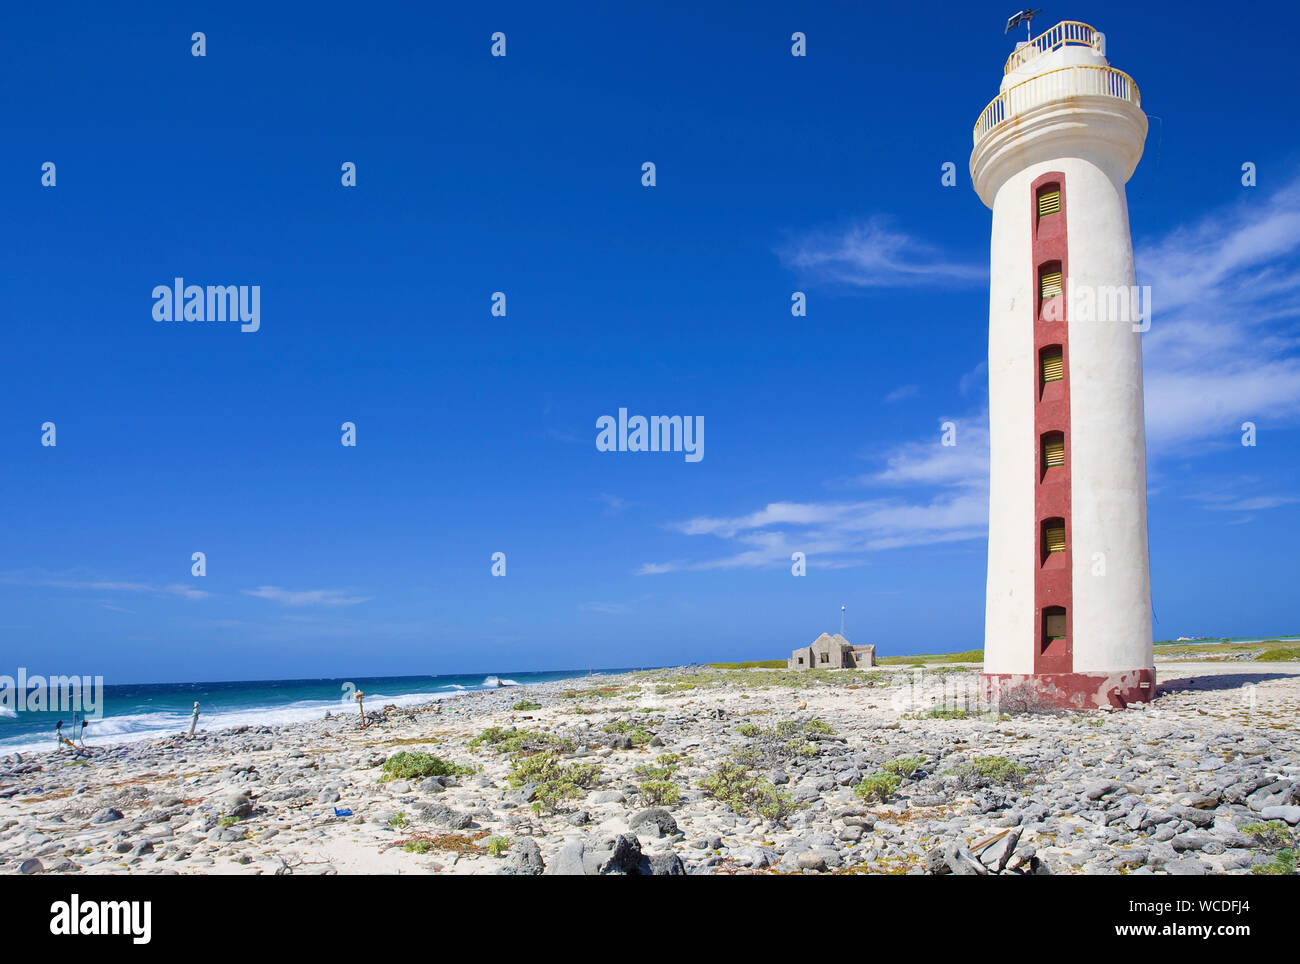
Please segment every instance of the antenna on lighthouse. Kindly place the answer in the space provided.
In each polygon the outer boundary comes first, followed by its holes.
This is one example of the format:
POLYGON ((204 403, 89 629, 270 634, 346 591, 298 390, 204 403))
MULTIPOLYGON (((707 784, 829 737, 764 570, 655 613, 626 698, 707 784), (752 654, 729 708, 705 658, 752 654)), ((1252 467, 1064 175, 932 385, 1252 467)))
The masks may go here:
POLYGON ((845 612, 846 608, 843 604, 841 607, 841 622, 840 635, 843 636, 845 629, 845 612))
POLYGON ((1031 22, 1034 16, 1042 12, 1041 8, 1036 10, 1032 9, 1026 9, 1020 11, 1008 19, 1004 30, 1004 34, 1008 33, 1023 22, 1026 26, 1027 32, 1027 39, 1032 41, 1032 31, 1031 22))

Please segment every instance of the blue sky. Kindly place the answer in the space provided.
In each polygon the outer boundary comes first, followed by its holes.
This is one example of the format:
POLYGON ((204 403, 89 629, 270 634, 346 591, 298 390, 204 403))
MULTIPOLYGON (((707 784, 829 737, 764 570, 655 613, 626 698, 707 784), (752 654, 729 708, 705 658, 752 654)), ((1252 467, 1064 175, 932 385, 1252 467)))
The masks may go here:
MULTIPOLYGON (((1000 82, 1008 8, 984 3, 925 7, 764 3, 632 5, 168 4, 23 6, 5 14, 0 284, 6 321, 1 379, 0 644, 10 670, 104 674, 108 682, 525 670, 783 656, 848 613, 848 636, 894 654, 976 648, 982 644, 987 500, 987 212, 968 183, 971 127, 1000 82), (179 275, 191 283, 261 285, 261 328, 153 322, 151 290, 179 275), (618 411, 705 417, 705 457, 596 451, 596 418, 618 411), (939 446, 942 421, 958 423, 958 446, 939 446), (792 291, 808 293, 807 318, 790 316, 792 291), (791 32, 807 34, 808 57, 790 57, 791 32), (791 576, 790 552, 807 552, 808 576, 791 576), (507 57, 489 57, 491 33, 506 33, 507 57), (507 293, 507 317, 490 315, 492 292, 507 293), (57 424, 57 447, 40 446, 42 422, 57 424), (357 423, 357 447, 340 445, 342 422, 357 423), (190 56, 193 31, 206 32, 207 57, 190 56), (342 162, 357 164, 357 187, 340 185, 342 162), (192 552, 206 553, 207 576, 190 576, 192 552), (642 162, 657 164, 657 186, 641 186, 642 162), (41 186, 43 162, 56 163, 57 186, 41 186), (945 161, 957 164, 957 186, 940 185, 945 161), (507 576, 489 573, 496 551, 507 553, 507 576)), ((1040 25, 1079 18, 1108 33, 1111 63, 1136 77, 1152 131, 1128 194, 1141 283, 1153 285, 1154 319, 1145 341, 1155 637, 1297 632, 1294 548, 1300 509, 1300 194, 1289 5, 1252 7, 1250 23, 1219 30, 1221 7, 1083 3, 1043 12, 1040 25), (1239 444, 1245 419, 1258 424, 1258 445, 1239 444), (1241 186, 1242 163, 1257 164, 1258 187, 1241 186)))

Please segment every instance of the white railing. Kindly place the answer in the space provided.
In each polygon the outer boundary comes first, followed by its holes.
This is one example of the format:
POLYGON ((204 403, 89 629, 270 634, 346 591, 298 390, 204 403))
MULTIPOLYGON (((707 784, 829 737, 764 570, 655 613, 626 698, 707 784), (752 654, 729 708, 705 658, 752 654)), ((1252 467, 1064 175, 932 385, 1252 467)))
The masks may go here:
POLYGON ((1111 67, 1093 66, 1070 66, 1046 72, 1012 87, 998 95, 984 110, 974 128, 973 136, 976 143, 996 126, 1013 117, 1043 104, 1076 96, 1108 96, 1126 100, 1140 108, 1140 96, 1136 83, 1126 74, 1111 67))
POLYGON ((1104 37, 1099 31, 1087 24, 1075 21, 1063 21, 1037 37, 1033 38, 1025 45, 1016 49, 1007 59, 1004 69, 1004 74, 1012 72, 1043 53, 1068 45, 1088 46, 1103 54, 1104 37))

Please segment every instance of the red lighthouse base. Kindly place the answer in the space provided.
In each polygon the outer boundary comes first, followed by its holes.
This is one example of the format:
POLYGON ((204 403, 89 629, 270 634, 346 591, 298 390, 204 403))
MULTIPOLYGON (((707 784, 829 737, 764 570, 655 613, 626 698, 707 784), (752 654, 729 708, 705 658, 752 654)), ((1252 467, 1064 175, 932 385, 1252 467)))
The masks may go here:
POLYGON ((1062 709, 1082 710, 1108 707, 1123 708, 1131 703, 1148 702, 1155 697, 1156 681, 1154 668, 1106 673, 1050 673, 1026 675, 1012 674, 982 674, 981 679, 981 698, 989 705, 1004 712, 1062 709))

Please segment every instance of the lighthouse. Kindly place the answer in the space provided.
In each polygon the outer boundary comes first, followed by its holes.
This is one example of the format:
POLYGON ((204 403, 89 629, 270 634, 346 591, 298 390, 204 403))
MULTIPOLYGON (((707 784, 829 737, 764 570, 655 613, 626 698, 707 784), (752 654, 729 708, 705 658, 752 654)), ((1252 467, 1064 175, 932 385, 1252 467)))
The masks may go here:
POLYGON ((1066 21, 1016 47, 1005 63, 1000 91, 976 122, 970 170, 975 191, 992 212, 989 315, 990 508, 983 687, 986 697, 1007 706, 1084 709, 1150 700, 1155 695, 1147 528, 1141 332, 1146 326, 1136 285, 1125 187, 1141 156, 1148 127, 1134 80, 1108 63, 1105 36, 1087 24, 1066 21))

